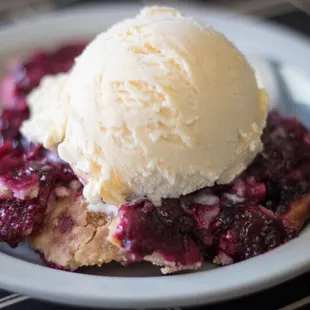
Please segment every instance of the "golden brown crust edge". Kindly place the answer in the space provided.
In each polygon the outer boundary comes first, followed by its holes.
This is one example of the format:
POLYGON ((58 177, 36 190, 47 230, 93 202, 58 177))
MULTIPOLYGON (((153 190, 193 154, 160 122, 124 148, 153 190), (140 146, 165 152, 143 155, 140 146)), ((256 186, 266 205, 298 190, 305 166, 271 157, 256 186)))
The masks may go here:
MULTIPOLYGON (((100 266, 115 261, 127 265, 133 261, 131 254, 125 252, 120 246, 119 242, 113 238, 114 233, 119 219, 112 214, 88 212, 87 204, 81 193, 73 190, 62 190, 56 189, 54 194, 51 196, 45 216, 41 231, 31 235, 28 239, 28 243, 33 249, 41 254, 47 262, 68 270, 75 270, 84 266, 100 266)), ((167 262, 158 253, 154 253, 145 257, 144 260, 160 267, 163 274, 173 273, 185 270, 191 270, 200 268, 201 264, 181 267, 172 262, 167 262)))

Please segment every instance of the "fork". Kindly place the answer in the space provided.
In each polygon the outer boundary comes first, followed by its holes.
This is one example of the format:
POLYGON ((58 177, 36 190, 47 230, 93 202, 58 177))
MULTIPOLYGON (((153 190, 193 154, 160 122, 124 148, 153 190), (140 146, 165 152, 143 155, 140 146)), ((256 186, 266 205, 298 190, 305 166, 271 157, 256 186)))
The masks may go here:
MULTIPOLYGON (((11 294, 7 296, 0 299, 0 309, 4 309, 11 306, 18 304, 30 299, 30 297, 21 295, 19 294, 11 294)), ((310 306, 310 295, 306 297, 283 307, 277 310, 297 310, 306 307, 306 306, 310 306)), ((182 309, 178 307, 173 307, 175 308, 167 308, 164 310, 182 310, 182 309)), ((147 310, 145 309, 134 309, 137 310, 147 310)))
POLYGON ((0 299, 0 309, 3 309, 11 306, 15 304, 17 304, 29 299, 31 297, 21 295, 19 294, 11 294, 9 295, 4 297, 0 299))

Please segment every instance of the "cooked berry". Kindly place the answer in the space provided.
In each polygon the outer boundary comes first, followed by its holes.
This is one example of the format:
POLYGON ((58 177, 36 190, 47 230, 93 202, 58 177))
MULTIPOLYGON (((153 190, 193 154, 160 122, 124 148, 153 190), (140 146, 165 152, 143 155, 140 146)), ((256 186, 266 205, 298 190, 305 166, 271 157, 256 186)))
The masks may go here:
POLYGON ((190 234, 193 228, 193 220, 180 206, 178 201, 169 200, 165 201, 161 207, 155 207, 150 200, 142 200, 130 203, 121 206, 119 211, 120 221, 115 236, 119 240, 126 251, 135 255, 136 260, 142 260, 146 255, 150 255, 154 253, 158 253, 167 261, 174 262, 178 265, 190 265, 198 263, 202 261, 199 249, 193 240, 190 234))
MULTIPOLYGON (((70 167, 41 146, 27 142, 19 133, 19 128, 24 120, 28 118, 29 113, 26 104, 26 96, 32 89, 38 85, 43 76, 66 71, 70 69, 76 56, 82 51, 83 45, 79 44, 64 47, 51 53, 40 52, 29 58, 25 63, 17 64, 3 81, 2 86, 2 98, 5 108, 1 111, 0 120, 0 240, 15 246, 26 237, 40 228, 51 192, 58 183, 68 184, 76 178, 70 167)), ((65 230, 69 228, 68 221, 63 226, 65 230)))

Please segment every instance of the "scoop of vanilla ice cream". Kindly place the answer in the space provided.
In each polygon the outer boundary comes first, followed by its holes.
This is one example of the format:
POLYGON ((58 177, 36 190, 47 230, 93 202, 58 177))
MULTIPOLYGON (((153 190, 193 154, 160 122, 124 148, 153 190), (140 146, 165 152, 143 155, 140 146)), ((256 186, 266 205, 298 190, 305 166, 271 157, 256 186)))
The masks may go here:
POLYGON ((53 78, 55 84, 48 90, 47 79, 30 97, 31 119, 25 122, 22 130, 23 134, 48 147, 54 142, 62 159, 69 163, 85 184, 84 195, 92 203, 97 203, 101 199, 109 203, 118 204, 133 197, 146 196, 156 201, 168 197, 177 197, 216 183, 227 183, 246 168, 262 147, 260 137, 266 121, 267 101, 258 88, 253 70, 243 55, 226 38, 209 27, 205 27, 169 8, 153 7, 145 9, 135 18, 123 21, 97 36, 86 48, 67 77, 65 87, 58 88, 59 77, 49 78, 49 84, 53 78), (62 89, 61 101, 64 108, 65 125, 58 126, 58 119, 53 117, 52 108, 59 108, 59 96, 51 95, 54 86, 58 92, 62 89), (50 129, 31 134, 38 122, 46 121, 50 129), (49 96, 55 100, 54 106, 45 104, 49 96), (55 127, 60 131, 54 136, 55 127), (46 95, 42 93, 44 86, 46 95))

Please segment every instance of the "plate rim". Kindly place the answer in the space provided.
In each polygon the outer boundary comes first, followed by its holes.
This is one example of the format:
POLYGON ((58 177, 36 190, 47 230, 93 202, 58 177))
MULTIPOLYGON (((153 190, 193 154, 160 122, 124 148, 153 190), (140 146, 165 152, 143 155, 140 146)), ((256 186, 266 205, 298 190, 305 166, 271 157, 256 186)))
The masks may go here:
MULTIPOLYGON (((268 253, 243 262, 213 270, 159 277, 113 277, 89 275, 65 272, 33 264, 0 252, 0 287, 50 301, 82 306, 119 308, 140 307, 167 307, 206 304, 242 296, 270 287, 300 274, 310 268, 310 247, 304 247, 310 235, 309 227, 300 237, 268 253), (280 257, 285 257, 285 260, 276 261, 280 257)), ((302 62, 310 52, 310 44, 301 34, 292 36, 293 32, 233 13, 194 6, 185 8, 188 14, 203 20, 207 18, 212 25, 218 23, 217 29, 221 30, 221 23, 235 27, 243 30, 243 34, 248 33, 256 37, 264 37, 265 43, 263 48, 261 40, 252 40, 241 44, 241 50, 254 49, 261 56, 274 57, 298 66, 310 71, 310 66, 302 62), (277 45, 277 51, 267 51, 265 46, 272 43, 277 45), (295 49, 293 57, 284 47, 293 44, 295 49)), ((86 20, 99 16, 99 12, 104 15, 112 14, 117 15, 121 18, 137 10, 139 6, 119 4, 115 5, 102 4, 45 14, 13 25, 9 25, 0 30, 0 40, 20 35, 41 26, 43 28, 56 22, 86 20)), ((238 40, 238 33, 232 35, 232 41, 238 40)))

